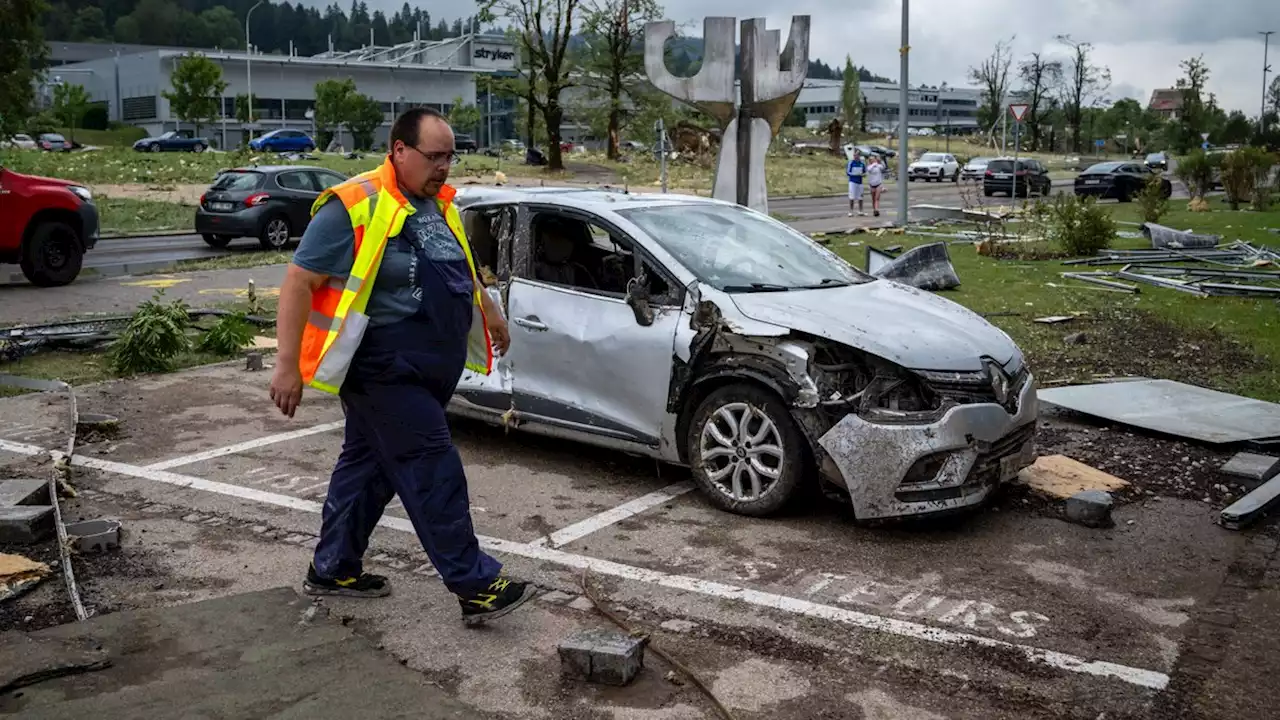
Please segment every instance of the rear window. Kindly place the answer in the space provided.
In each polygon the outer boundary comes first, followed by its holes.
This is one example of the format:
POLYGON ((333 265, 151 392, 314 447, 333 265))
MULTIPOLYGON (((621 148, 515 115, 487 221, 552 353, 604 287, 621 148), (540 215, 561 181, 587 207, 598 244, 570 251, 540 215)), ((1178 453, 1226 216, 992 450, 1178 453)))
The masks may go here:
POLYGON ((1121 164, 1114 162, 1096 164, 1086 169, 1084 173, 1097 174, 1109 174, 1121 168, 1121 164))
POLYGON ((229 191, 253 190, 260 186, 264 177, 261 173, 253 172, 226 172, 217 177, 211 186, 212 190, 229 191))
POLYGON ((1014 164, 1012 160, 992 160, 987 165, 988 169, 994 172, 1007 172, 1013 170, 1014 164))

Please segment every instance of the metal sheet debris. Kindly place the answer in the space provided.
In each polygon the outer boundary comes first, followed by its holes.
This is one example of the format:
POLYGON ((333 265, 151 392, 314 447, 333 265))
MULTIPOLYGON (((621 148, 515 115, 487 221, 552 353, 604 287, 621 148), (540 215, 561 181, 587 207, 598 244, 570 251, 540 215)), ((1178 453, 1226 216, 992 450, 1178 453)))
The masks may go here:
POLYGON ((1179 230, 1147 221, 1141 227, 1142 234, 1151 240, 1153 248, 1213 248, 1221 242, 1221 236, 1194 233, 1189 230, 1179 230))
POLYGON ((1220 513, 1219 521, 1222 526, 1228 529, 1237 530, 1242 529, 1262 518, 1270 511, 1280 504, 1280 476, 1266 482, 1225 509, 1220 513))
POLYGON ((1149 379, 1117 383, 1105 383, 1070 386, 1039 390, 1038 397, 1042 402, 1085 414, 1144 429, 1215 444, 1280 437, 1280 404, 1262 401, 1169 380, 1149 379), (1195 408, 1195 412, 1187 412, 1186 408, 1195 408))
POLYGON ((1056 324, 1070 321, 1075 319, 1075 316, 1050 316, 1033 319, 1035 323, 1046 324, 1056 324))
POLYGON ((1229 245, 1208 249, 1179 250, 1175 249, 1102 251, 1095 257, 1064 261, 1064 265, 1124 265, 1117 271, 1100 271, 1080 273, 1061 273, 1066 277, 1129 292, 1137 292, 1136 286, 1124 285, 1104 278, 1119 278, 1138 283, 1189 293, 1200 297, 1217 296, 1280 298, 1280 271, 1266 270, 1265 266, 1280 264, 1280 253, 1266 247, 1256 247, 1247 243, 1236 242, 1229 245))
POLYGON ((933 291, 950 289, 960 286, 960 281, 950 261, 946 243, 938 242, 914 248, 895 258, 868 246, 867 265, 868 272, 875 276, 904 283, 925 290, 933 291))

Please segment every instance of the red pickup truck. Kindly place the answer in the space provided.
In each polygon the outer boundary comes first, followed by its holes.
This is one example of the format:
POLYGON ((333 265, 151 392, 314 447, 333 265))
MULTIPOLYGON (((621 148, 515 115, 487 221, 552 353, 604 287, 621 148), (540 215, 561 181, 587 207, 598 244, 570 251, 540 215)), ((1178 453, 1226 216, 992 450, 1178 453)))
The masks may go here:
POLYGON ((81 270, 84 254, 96 244, 99 233, 99 219, 90 191, 85 187, 69 181, 22 174, 0 166, 0 263, 18 263, 31 284, 47 287, 67 285, 75 280, 81 270))

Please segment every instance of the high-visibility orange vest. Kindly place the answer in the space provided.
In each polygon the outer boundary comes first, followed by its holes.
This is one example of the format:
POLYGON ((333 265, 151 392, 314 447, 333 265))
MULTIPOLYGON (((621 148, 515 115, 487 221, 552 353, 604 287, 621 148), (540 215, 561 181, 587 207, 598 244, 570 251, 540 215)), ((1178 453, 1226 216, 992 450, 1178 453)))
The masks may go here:
MULTIPOLYGON (((326 201, 337 198, 347 210, 354 232, 354 262, 347 278, 332 277, 313 293, 310 313, 303 332, 299 364, 303 379, 310 387, 336 394, 341 386, 368 324, 365 311, 388 239, 400 232, 407 217, 417 212, 399 189, 389 156, 379 168, 357 175, 324 191, 312 205, 312 217, 326 201)), ((469 335, 466 368, 483 375, 489 374, 493 358, 492 345, 482 304, 476 268, 459 212, 452 202, 457 190, 444 184, 435 198, 443 216, 463 249, 476 287, 473 297, 474 316, 469 335)))

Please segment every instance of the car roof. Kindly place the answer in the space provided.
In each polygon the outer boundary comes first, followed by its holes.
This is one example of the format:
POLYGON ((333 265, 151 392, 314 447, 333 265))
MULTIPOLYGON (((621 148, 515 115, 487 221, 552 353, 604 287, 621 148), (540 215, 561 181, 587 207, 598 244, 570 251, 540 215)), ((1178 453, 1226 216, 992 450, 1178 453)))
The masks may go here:
POLYGON ((272 174, 286 171, 297 170, 309 170, 328 171, 336 174, 343 175, 344 173, 319 166, 299 165, 263 165, 253 166, 251 165, 232 168, 226 168, 219 171, 219 173, 234 172, 257 172, 267 174, 272 174))
POLYGON ((640 207, 737 205, 733 203, 712 198, 675 193, 641 192, 608 187, 588 188, 561 186, 519 187, 482 185, 466 185, 458 188, 458 196, 461 206, 481 202, 518 203, 535 203, 560 206, 598 212, 608 212, 640 207))

